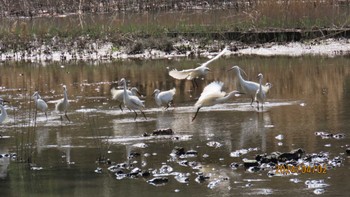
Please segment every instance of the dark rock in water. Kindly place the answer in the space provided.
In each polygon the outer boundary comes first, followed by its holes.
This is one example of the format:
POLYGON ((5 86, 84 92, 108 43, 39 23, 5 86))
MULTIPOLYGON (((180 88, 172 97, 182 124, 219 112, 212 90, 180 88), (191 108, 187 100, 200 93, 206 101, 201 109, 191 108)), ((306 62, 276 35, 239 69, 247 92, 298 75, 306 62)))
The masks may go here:
POLYGON ((177 146, 172 150, 172 154, 178 156, 185 154, 185 149, 182 147, 177 147, 177 146))
POLYGON ((126 175, 129 177, 137 177, 141 171, 141 169, 136 167, 137 168, 135 168, 130 171, 131 172, 126 175))
POLYGON ((337 133, 339 134, 335 134, 334 133, 333 138, 338 139, 343 139, 345 136, 345 134, 341 133, 337 133))
POLYGON ((159 129, 155 130, 150 134, 149 135, 146 131, 143 135, 145 137, 152 136, 167 135, 172 135, 175 133, 171 130, 173 129, 167 128, 165 129, 159 129))
POLYGON ((234 162, 235 163, 231 163, 230 166, 230 168, 236 170, 239 166, 239 164, 234 162))
POLYGON ((297 160, 301 158, 304 154, 305 152, 303 149, 299 148, 285 153, 277 152, 273 152, 269 155, 265 154, 260 154, 255 157, 255 159, 261 163, 268 163, 272 162, 276 164, 280 161, 283 162, 293 160, 297 160))
POLYGON ((178 163, 179 165, 184 166, 188 166, 189 164, 190 163, 186 160, 180 160, 178 163))
POLYGON ((196 182, 201 183, 205 181, 210 179, 210 177, 203 174, 204 173, 199 173, 197 177, 195 179, 196 182))
POLYGON ((146 178, 147 177, 148 177, 152 174, 148 171, 146 170, 141 172, 141 176, 146 178))
POLYGON ((261 170, 262 169, 258 166, 251 166, 253 167, 249 167, 247 170, 247 171, 252 172, 257 172, 261 170))
POLYGON ((347 154, 350 154, 350 148, 347 148, 346 151, 347 154))
POLYGON ((303 149, 299 148, 294 150, 293 150, 288 153, 282 153, 282 154, 278 156, 278 160, 281 161, 297 160, 303 156, 305 152, 303 149))
POLYGON ((263 154, 260 154, 255 157, 255 159, 261 163, 268 163, 272 162, 277 164, 278 162, 278 157, 283 153, 278 152, 274 152, 269 155, 265 154, 267 153, 263 154))
POLYGON ((129 159, 131 159, 141 155, 140 153, 135 152, 131 152, 129 155, 129 159))
POLYGON ((187 155, 198 155, 198 152, 194 150, 190 150, 185 153, 187 155))
POLYGON ((253 167, 254 166, 258 166, 259 165, 257 160, 255 160, 243 159, 245 169, 246 168, 253 167))
POLYGON ((152 179, 147 181, 147 183, 157 186, 160 186, 166 184, 168 182, 168 178, 166 177, 156 177, 152 179))

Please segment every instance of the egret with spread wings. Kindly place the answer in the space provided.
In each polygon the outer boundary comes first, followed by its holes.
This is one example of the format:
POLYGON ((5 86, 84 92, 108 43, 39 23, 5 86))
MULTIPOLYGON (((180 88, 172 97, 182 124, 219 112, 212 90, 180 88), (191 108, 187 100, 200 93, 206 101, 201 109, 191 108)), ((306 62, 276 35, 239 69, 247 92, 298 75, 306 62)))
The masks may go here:
POLYGON ((218 55, 217 55, 213 58, 197 67, 192 69, 187 69, 179 71, 176 69, 169 71, 169 75, 176 79, 183 80, 183 79, 192 80, 192 83, 193 87, 198 87, 198 85, 195 79, 206 75, 210 70, 207 66, 212 62, 219 58, 228 50, 226 46, 218 55))
POLYGON ((222 82, 214 81, 205 87, 198 100, 195 104, 195 107, 197 107, 197 110, 195 115, 192 119, 192 121, 194 121, 201 107, 202 108, 204 106, 210 106, 215 105, 221 103, 227 102, 229 99, 233 98, 236 94, 240 94, 239 92, 235 90, 227 94, 225 92, 221 91, 224 83, 222 82))

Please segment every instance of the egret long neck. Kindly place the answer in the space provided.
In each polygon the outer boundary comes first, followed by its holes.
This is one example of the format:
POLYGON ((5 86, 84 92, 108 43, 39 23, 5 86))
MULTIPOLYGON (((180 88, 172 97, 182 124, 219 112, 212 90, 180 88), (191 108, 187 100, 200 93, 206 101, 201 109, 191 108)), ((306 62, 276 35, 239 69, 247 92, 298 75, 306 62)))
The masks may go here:
POLYGON ((123 84, 124 86, 124 90, 123 99, 125 103, 126 98, 129 96, 127 92, 127 88, 125 80, 123 84))
POLYGON ((234 95, 238 92, 235 91, 233 91, 231 92, 225 96, 216 100, 221 103, 222 103, 227 101, 234 97, 234 95))
POLYGON ((259 91, 262 92, 262 77, 260 77, 259 80, 259 91))
POLYGON ((67 101, 68 100, 67 91, 65 88, 64 93, 64 100, 67 101))
POLYGON ((4 107, 0 104, 0 112, 1 110, 0 119, 0 123, 2 123, 7 117, 7 113, 4 107))

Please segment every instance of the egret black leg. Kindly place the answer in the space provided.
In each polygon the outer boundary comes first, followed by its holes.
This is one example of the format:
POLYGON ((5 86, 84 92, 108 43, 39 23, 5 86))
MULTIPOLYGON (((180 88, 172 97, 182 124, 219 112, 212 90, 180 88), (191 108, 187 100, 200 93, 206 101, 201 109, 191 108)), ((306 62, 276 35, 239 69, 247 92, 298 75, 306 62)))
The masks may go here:
POLYGON ((65 116, 69 122, 71 122, 66 112, 65 115, 65 116))
POLYGON ((201 107, 198 107, 194 117, 192 119, 192 123, 194 121, 201 107))
POLYGON ((198 85, 195 78, 193 80, 197 88, 198 88, 198 85))
POLYGON ((190 81, 192 81, 193 88, 195 89, 196 87, 195 88, 195 83, 194 79, 190 81))
POLYGON ((123 103, 120 103, 119 107, 123 113, 122 104, 123 103))
POLYGON ((253 106, 254 98, 251 99, 251 104, 249 105, 253 106))
POLYGON ((147 119, 144 112, 140 110, 146 120, 147 120, 147 119))
POLYGON ((134 110, 135 115, 134 120, 136 120, 137 116, 136 110, 135 112, 134 110))
POLYGON ((46 120, 48 119, 47 112, 45 112, 46 120))

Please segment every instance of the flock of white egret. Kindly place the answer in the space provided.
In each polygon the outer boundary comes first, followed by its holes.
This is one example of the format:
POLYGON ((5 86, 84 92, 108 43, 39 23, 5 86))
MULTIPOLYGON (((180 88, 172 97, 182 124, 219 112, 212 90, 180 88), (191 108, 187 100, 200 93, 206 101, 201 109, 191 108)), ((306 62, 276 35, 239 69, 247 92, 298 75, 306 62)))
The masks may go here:
MULTIPOLYGON (((271 83, 262 84, 263 74, 259 73, 257 77, 259 82, 247 81, 242 77, 241 72, 245 73, 239 66, 234 66, 228 70, 232 70, 237 80, 237 90, 234 90, 228 93, 223 92, 222 89, 224 83, 219 81, 212 82, 205 87, 198 100, 195 104, 196 110, 195 116, 191 119, 194 121, 200 109, 205 106, 210 106, 226 102, 235 96, 241 95, 245 95, 251 98, 251 106, 253 106, 253 101, 257 102, 257 109, 262 108, 266 99, 266 95, 272 86, 271 83)), ((119 82, 119 85, 123 87, 123 89, 117 89, 114 87, 111 89, 112 99, 118 101, 120 109, 123 111, 122 104, 130 110, 135 113, 134 121, 137 117, 137 110, 139 110, 143 115, 145 119, 147 119, 145 114, 143 111, 145 108, 144 102, 137 95, 137 94, 141 95, 136 87, 134 87, 128 90, 126 81, 123 77, 119 82)), ((194 88, 198 86, 196 79, 205 76, 210 70, 207 66, 212 62, 222 56, 227 50, 227 46, 217 55, 208 61, 193 69, 188 69, 180 71, 174 69, 169 71, 169 75, 176 79, 181 80, 186 79, 191 80, 194 88)), ((172 104, 174 107, 173 98, 176 92, 175 88, 165 91, 160 91, 159 89, 155 89, 153 93, 154 98, 157 105, 165 107, 167 110, 172 104)), ((63 84, 63 90, 64 96, 56 104, 55 110, 60 113, 61 120, 63 120, 63 113, 69 122, 70 120, 67 113, 69 106, 67 91, 67 87, 63 84)), ((35 92, 32 97, 35 103, 36 109, 42 112, 47 116, 48 105, 46 103, 41 97, 38 92, 35 92)), ((0 98, 0 123, 7 121, 7 114, 3 104, 8 101, 6 101, 0 98)))

